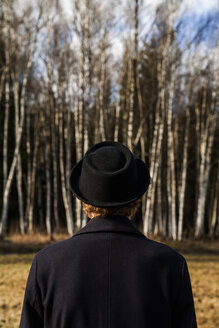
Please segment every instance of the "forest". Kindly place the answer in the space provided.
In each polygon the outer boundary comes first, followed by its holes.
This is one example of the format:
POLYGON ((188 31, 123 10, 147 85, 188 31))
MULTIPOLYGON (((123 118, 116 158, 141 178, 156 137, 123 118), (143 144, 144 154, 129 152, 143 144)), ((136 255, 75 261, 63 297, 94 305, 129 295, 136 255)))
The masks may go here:
POLYGON ((0 237, 4 238, 5 234, 18 232, 22 235, 40 231, 52 237, 53 233, 64 231, 71 235, 87 223, 87 216, 83 214, 81 202, 73 197, 69 184, 69 176, 71 169, 83 156, 91 145, 104 140, 114 140, 126 144, 135 155, 147 163, 151 176, 151 184, 143 198, 138 221, 144 234, 163 236, 174 240, 211 238, 219 238, 219 78, 219 10, 193 15, 182 1, 173 0, 159 1, 155 7, 149 2, 134 0, 130 1, 72 0, 69 7, 66 1, 52 0, 23 1, 13 0, 0 0, 0 231, 0 237))

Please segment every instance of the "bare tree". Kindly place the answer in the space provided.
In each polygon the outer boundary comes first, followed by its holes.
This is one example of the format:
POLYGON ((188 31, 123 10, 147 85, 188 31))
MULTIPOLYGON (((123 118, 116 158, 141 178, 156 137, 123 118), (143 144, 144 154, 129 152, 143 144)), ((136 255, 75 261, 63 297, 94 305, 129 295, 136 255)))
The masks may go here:
MULTIPOLYGON (((199 142, 200 149, 198 150, 200 155, 199 188, 197 208, 197 216, 195 233, 195 237, 198 238, 202 236, 204 231, 205 206, 209 177, 213 142, 215 134, 217 118, 218 113, 217 110, 219 103, 218 99, 219 85, 219 67, 215 58, 215 64, 214 68, 215 76, 215 81, 214 86, 212 92, 212 97, 210 105, 208 109, 207 100, 207 85, 205 84, 203 101, 202 104, 201 111, 197 111, 198 116, 197 119, 200 129, 200 144, 199 142), (207 112, 206 121, 203 120, 203 111, 207 112)), ((219 53, 219 44, 218 42, 217 51, 217 57, 219 53)))
POLYGON ((24 121, 25 115, 25 107, 24 100, 28 78, 28 74, 32 65, 34 53, 35 53, 37 41, 37 37, 39 29, 39 24, 42 12, 42 10, 41 9, 37 20, 37 22, 36 27, 34 32, 33 41, 33 45, 32 49, 29 53, 26 65, 23 76, 23 81, 20 99, 20 118, 18 130, 14 152, 13 159, 10 168, 6 183, 5 185, 3 199, 3 207, 1 216, 0 229, 0 236, 3 237, 5 225, 6 225, 7 215, 8 209, 9 195, 14 174, 17 163, 18 156, 20 148, 22 134, 23 132, 24 121))

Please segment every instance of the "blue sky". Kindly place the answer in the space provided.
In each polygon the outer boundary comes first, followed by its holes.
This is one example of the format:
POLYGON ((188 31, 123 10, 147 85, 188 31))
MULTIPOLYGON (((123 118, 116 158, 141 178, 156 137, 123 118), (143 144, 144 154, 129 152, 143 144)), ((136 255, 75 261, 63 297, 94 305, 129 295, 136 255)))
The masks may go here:
MULTIPOLYGON (((110 34, 111 48, 113 53, 116 57, 122 55, 123 44, 123 40, 130 37, 132 31, 127 21, 127 17, 129 13, 128 7, 133 6, 134 2, 133 0, 97 0, 101 5, 99 6, 105 15, 113 13, 114 17, 117 22, 115 28, 111 30, 110 34)), ((184 30, 183 38, 191 38, 199 24, 201 25, 206 16, 209 15, 215 16, 219 11, 219 0, 179 0, 180 5, 176 16, 182 18, 184 22, 183 26, 184 30)), ((151 27, 154 17, 156 6, 166 1, 158 0, 139 0, 140 5, 139 16, 140 25, 139 32, 139 40, 143 39, 151 31, 151 27)), ((64 16, 67 20, 71 20, 73 12, 72 4, 73 0, 61 0, 60 2, 63 8, 64 16)), ((35 0, 17 0, 21 8, 27 3, 37 4, 35 0)), ((217 32, 217 34, 219 30, 212 29, 212 35, 217 32)), ((206 40, 202 40, 209 43, 210 39, 206 40)), ((218 20, 219 22, 219 15, 218 20)))
MULTIPOLYGON (((194 36, 199 26, 201 26, 208 16, 215 19, 215 15, 219 15, 219 0, 183 0, 178 2, 180 5, 178 11, 175 16, 176 22, 179 18, 183 21, 180 32, 178 36, 179 45, 183 48, 194 36)), ((134 1, 132 0, 96 0, 96 2, 100 3, 99 9, 103 12, 104 20, 109 15, 113 14, 117 22, 114 28, 110 30, 109 40, 111 45, 110 51, 113 55, 115 60, 119 60, 123 54, 123 50, 124 40, 127 39, 133 38, 133 30, 130 24, 131 18, 128 22, 128 17, 132 10, 128 9, 131 5, 133 9, 134 1)), ((140 4, 139 17, 140 24, 139 29, 139 42, 141 47, 142 40, 146 37, 151 34, 152 24, 153 23, 156 6, 165 1, 159 0, 139 0, 140 4)), ((198 48, 191 50, 196 52, 196 56, 195 60, 198 62, 200 57, 204 57, 207 55, 209 58, 214 56, 215 42, 219 29, 216 29, 216 21, 212 19, 211 22, 211 33, 203 37, 199 44, 198 48)), ((73 12, 72 5, 73 0, 62 0, 61 3, 63 7, 64 19, 71 21, 73 12)), ((27 3, 37 4, 34 0, 16 0, 20 3, 20 7, 23 7, 27 3)), ((71 46, 76 50, 79 44, 79 41, 75 35, 71 46)), ((186 67, 188 54, 185 51, 183 62, 186 67)), ((48 12, 48 16, 53 13, 48 12)))

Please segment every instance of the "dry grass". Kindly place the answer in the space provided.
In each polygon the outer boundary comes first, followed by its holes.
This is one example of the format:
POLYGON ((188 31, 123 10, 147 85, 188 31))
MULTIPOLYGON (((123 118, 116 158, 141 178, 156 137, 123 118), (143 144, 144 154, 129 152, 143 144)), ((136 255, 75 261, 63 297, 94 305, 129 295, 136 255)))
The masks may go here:
MULTIPOLYGON (((36 235, 21 237, 18 235, 13 235, 0 242, 0 328, 9 328, 18 327, 20 318, 21 310, 27 277, 34 254, 40 249, 52 242, 46 236, 36 235)), ((212 328, 219 327, 219 241, 210 242, 186 241, 179 243, 175 243, 166 241, 170 246, 178 250, 184 255, 187 260, 191 278, 195 303, 198 325, 199 328, 212 328)), ((54 236, 55 241, 65 239, 70 237, 64 235, 54 236)))

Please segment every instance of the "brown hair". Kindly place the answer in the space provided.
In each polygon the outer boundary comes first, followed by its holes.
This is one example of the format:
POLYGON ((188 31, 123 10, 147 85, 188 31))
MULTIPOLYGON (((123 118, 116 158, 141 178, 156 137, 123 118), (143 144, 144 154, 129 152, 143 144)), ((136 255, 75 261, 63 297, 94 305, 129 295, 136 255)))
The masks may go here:
POLYGON ((108 214, 115 215, 120 215, 124 216, 129 217, 133 216, 137 211, 140 206, 142 199, 142 197, 140 197, 140 198, 133 202, 132 203, 120 206, 111 207, 107 207, 103 208, 94 206, 83 202, 83 211, 87 214, 89 218, 92 218, 96 216, 104 216, 108 214))

